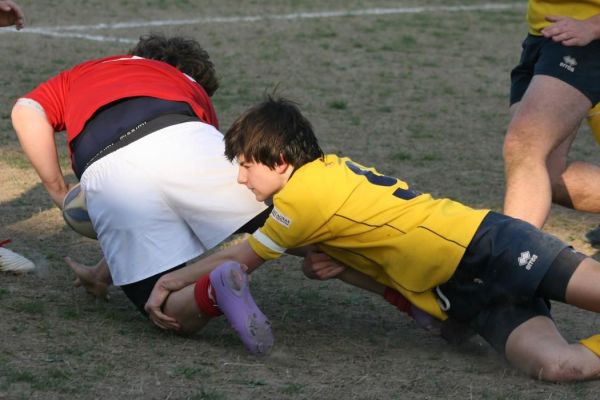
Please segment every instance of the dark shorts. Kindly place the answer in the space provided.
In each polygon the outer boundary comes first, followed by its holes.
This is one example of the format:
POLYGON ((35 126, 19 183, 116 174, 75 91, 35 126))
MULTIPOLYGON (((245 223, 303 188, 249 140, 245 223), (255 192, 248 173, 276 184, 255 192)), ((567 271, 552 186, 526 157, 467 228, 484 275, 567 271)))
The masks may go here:
MULTIPOLYGON (((181 268, 185 266, 185 263, 140 281, 121 286, 123 291, 133 304, 137 307, 139 311, 146 315, 144 308, 144 306, 152 291, 157 280, 163 275, 181 268)), ((271 213, 273 206, 270 206, 262 212, 257 215, 236 231, 235 234, 244 233, 252 233, 262 226, 271 213)))
POLYGON ((528 35, 522 45, 522 51, 519 63, 511 72, 511 84, 510 101, 511 105, 521 100, 534 75, 548 75, 565 82, 582 92, 594 105, 600 102, 600 40, 596 40, 585 46, 566 46, 540 36, 528 35))
POLYGON ((495 213, 489 213, 483 221, 466 251, 453 277, 437 289, 438 297, 450 318, 467 323, 499 352, 504 354, 505 344, 511 332, 522 323, 536 316, 550 316, 550 306, 548 299, 563 301, 568 281, 585 256, 574 251, 563 241, 536 228, 526 222, 495 213))
POLYGON ((144 280, 121 286, 123 292, 142 314, 147 315, 144 309, 144 307, 158 279, 163 275, 181 268, 187 264, 185 263, 145 279, 144 280))

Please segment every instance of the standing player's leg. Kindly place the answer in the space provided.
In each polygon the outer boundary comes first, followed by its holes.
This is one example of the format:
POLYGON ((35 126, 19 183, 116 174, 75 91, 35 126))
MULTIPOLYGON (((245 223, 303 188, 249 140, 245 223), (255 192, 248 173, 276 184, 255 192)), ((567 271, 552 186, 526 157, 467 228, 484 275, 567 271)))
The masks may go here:
POLYGON ((536 75, 532 80, 523 98, 516 106, 504 143, 504 153, 506 176, 506 190, 504 212, 511 216, 525 220, 539 227, 543 226, 549 212, 552 199, 552 190, 550 178, 546 163, 550 154, 577 129, 591 106, 589 99, 578 90, 565 82, 550 76, 536 75))

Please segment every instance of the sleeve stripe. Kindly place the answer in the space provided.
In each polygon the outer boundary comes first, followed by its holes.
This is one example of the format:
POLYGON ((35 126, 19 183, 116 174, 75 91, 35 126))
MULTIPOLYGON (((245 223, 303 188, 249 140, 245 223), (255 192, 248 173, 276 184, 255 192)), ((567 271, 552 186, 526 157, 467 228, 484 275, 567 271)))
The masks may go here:
POLYGON ((281 254, 285 253, 287 249, 278 245, 274 242, 267 236, 263 233, 259 230, 255 231, 252 236, 259 242, 266 247, 273 251, 281 254))
POLYGON ((18 105, 28 107, 34 109, 46 118, 46 114, 44 108, 36 101, 30 98, 28 98, 22 97, 24 98, 20 98, 16 101, 15 105, 18 105))

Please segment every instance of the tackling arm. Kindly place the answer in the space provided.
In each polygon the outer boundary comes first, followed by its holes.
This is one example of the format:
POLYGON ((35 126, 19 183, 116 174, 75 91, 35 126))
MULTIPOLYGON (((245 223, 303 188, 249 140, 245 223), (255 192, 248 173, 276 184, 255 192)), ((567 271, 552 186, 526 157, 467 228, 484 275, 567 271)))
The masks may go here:
POLYGON ((166 329, 177 329, 178 324, 175 318, 170 317, 162 312, 163 306, 172 292, 178 291, 194 284, 201 277, 208 274, 215 268, 226 261, 234 261, 247 267, 247 273, 252 271, 264 263, 263 259, 257 255, 251 247, 247 240, 240 243, 212 254, 193 263, 187 266, 162 276, 156 283, 145 305, 145 309, 152 321, 157 325, 166 329))

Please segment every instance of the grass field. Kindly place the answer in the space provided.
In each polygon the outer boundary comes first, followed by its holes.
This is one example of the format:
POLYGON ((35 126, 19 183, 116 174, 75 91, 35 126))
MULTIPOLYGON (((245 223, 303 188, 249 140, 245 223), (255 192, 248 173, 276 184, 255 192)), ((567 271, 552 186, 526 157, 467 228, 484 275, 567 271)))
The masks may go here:
MULTIPOLYGON (((29 24, 24 31, 0 30, 0 239, 12 238, 10 248, 36 261, 37 272, 21 276, 0 274, 0 399, 542 399, 597 399, 600 384, 594 382, 563 385, 536 382, 514 370, 477 337, 456 349, 422 331, 380 299, 333 281, 314 282, 302 277, 299 260, 287 257, 264 267, 253 276, 253 293, 272 322, 277 342, 273 353, 264 359, 249 356, 223 319, 212 323, 202 335, 187 339, 157 330, 138 313, 118 289, 112 289, 110 302, 96 301, 72 285, 73 276, 61 259, 66 255, 93 264, 101 255, 96 242, 79 236, 66 227, 19 148, 10 124, 11 102, 46 78, 83 60, 126 52, 140 36, 153 31, 196 38, 210 52, 221 78, 221 87, 213 98, 224 130, 239 113, 274 90, 298 102, 311 120, 326 152, 340 153, 409 182, 419 190, 456 199, 474 206, 501 209, 504 182, 501 148, 508 117, 509 71, 517 61, 525 30, 525 1, 489 2, 469 0, 390 0, 206 1, 124 0, 108 3, 85 0, 21 1, 29 24)), ((600 217, 555 207, 546 229, 598 259, 598 254, 582 240, 583 233, 600 222, 600 217)), ((556 323, 570 341, 599 332, 597 316, 554 304, 556 323)), ((573 158, 598 162, 600 151, 584 126, 572 151, 573 158)), ((58 135, 65 174, 73 182, 62 134, 58 135)))

